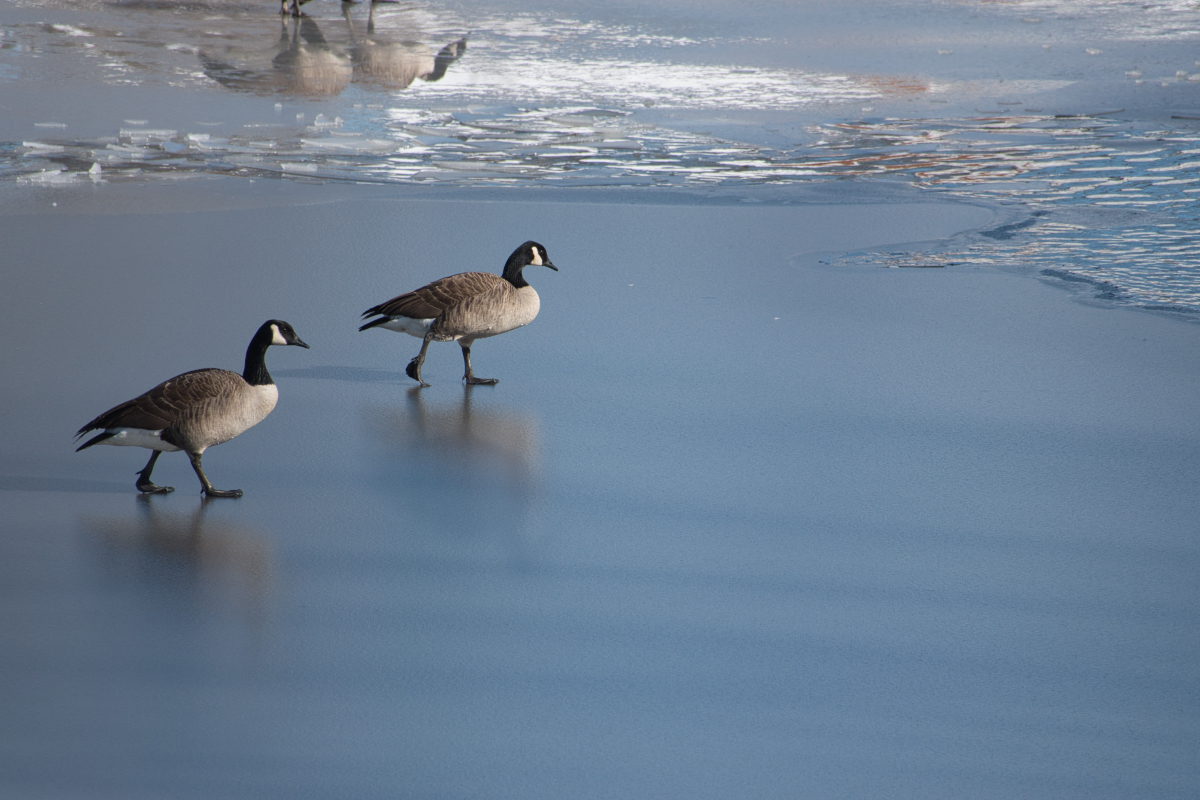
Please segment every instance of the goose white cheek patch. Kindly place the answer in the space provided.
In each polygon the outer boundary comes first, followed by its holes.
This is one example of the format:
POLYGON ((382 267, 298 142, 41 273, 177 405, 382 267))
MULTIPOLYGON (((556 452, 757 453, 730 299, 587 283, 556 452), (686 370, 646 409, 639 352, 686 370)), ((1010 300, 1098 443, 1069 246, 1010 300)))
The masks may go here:
POLYGON ((540 249, 535 247, 533 250, 533 256, 530 264, 535 266, 539 266, 543 265, 542 255, 540 249))
POLYGON ((288 343, 281 333, 277 325, 272 325, 271 328, 273 334, 272 343, 274 345, 287 345, 288 343))

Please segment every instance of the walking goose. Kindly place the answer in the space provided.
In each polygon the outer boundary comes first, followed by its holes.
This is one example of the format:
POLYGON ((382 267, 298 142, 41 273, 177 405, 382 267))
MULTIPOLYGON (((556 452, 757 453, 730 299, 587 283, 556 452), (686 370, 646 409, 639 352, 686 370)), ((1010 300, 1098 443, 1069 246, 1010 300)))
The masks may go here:
POLYGON ((161 452, 182 450, 187 453, 207 497, 242 497, 242 490, 216 490, 202 470, 201 457, 206 448, 228 441, 262 421, 276 407, 278 390, 266 368, 265 355, 270 345, 293 345, 308 348, 288 322, 270 319, 258 329, 247 349, 243 375, 214 367, 187 372, 165 381, 147 392, 107 411, 82 427, 76 434, 76 440, 92 430, 103 431, 78 447, 77 452, 97 444, 143 447, 154 450, 148 462, 138 474, 137 489, 146 493, 169 493, 174 487, 158 486, 151 481, 151 473, 161 452))
POLYGON ((559 271, 550 261, 545 246, 528 240, 511 254, 500 277, 491 273, 469 272, 448 276, 364 311, 363 318, 379 316, 360 327, 360 331, 380 327, 424 339, 420 351, 406 367, 406 374, 424 386, 421 370, 429 343, 433 341, 457 341, 462 349, 465 369, 464 379, 468 385, 496 384, 499 380, 474 377, 470 357, 471 346, 475 340, 497 335, 528 324, 537 316, 540 306, 538 294, 523 278, 522 271, 528 265, 543 266, 559 271))

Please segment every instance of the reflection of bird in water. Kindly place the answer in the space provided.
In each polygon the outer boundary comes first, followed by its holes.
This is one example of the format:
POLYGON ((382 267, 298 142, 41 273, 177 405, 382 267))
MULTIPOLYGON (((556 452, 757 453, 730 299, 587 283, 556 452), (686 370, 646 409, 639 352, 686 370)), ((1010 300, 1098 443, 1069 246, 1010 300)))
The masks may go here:
POLYGON ((456 470, 471 462, 484 471, 501 474, 525 483, 536 469, 540 457, 536 422, 520 414, 475 409, 472 404, 472 389, 465 387, 461 405, 429 408, 419 387, 411 387, 407 392, 408 405, 406 410, 389 412, 381 417, 385 441, 395 445, 398 450, 427 463, 431 459, 447 462, 447 466, 456 470))
POLYGON ((152 558, 155 562, 181 565, 209 578, 232 578, 255 595, 265 595, 271 580, 271 556, 269 542, 260 534, 229 523, 205 520, 206 511, 210 501, 203 497, 196 509, 189 514, 166 513, 156 506, 160 502, 149 495, 137 496, 139 514, 131 518, 84 519, 83 524, 101 537, 114 553, 128 552, 152 558))
POLYGON ((303 17, 304 15, 299 7, 307 3, 311 0, 289 0, 281 0, 280 15, 289 15, 293 17, 303 17))
POLYGON ((538 294, 521 274, 526 266, 544 266, 556 271, 557 267, 550 261, 545 246, 528 240, 511 254, 500 276, 489 273, 471 272, 448 276, 364 311, 362 317, 379 316, 360 327, 360 332, 377 326, 423 339, 421 350, 405 369, 407 375, 427 387, 421 376, 421 369, 430 341, 458 341, 462 350, 465 370, 463 379, 469 384, 494 384, 498 380, 475 378, 470 358, 471 346, 475 340, 494 336, 526 325, 537 316, 540 306, 538 294))
POLYGON ((357 39, 348 3, 342 4, 343 12, 351 37, 356 82, 371 83, 387 89, 405 89, 417 78, 430 82, 441 80, 449 66, 463 54, 467 45, 465 37, 445 46, 436 54, 423 42, 412 40, 401 41, 377 34, 375 22, 375 3, 371 2, 368 14, 367 35, 357 39))
POLYGON ((336 96, 351 83, 354 71, 350 56, 341 49, 328 43, 316 21, 305 16, 293 23, 290 32, 287 20, 282 21, 280 37, 275 47, 267 51, 236 58, 228 52, 223 59, 201 50, 199 57, 206 75, 227 88, 260 94, 280 93, 308 97, 336 96), (237 61, 237 66, 225 59, 237 61))
MULTIPOLYGON (((326 97, 338 95, 354 80, 387 89, 404 89, 418 78, 428 82, 440 80, 466 49, 465 37, 443 47, 435 54, 431 47, 409 35, 376 31, 375 3, 370 4, 366 36, 358 37, 350 12, 352 4, 344 2, 342 8, 350 39, 349 49, 328 41, 316 20, 296 12, 290 26, 287 17, 282 19, 280 35, 273 48, 255 52, 229 48, 223 52, 201 51, 198 56, 205 74, 226 88, 265 95, 280 94, 302 97, 326 97)), ((285 0, 284 13, 289 13, 285 0)))
POLYGON ((492 534, 514 534, 524 539, 535 525, 539 495, 538 488, 541 452, 536 418, 520 411, 495 407, 490 401, 481 409, 473 401, 474 387, 464 387, 461 403, 427 404, 426 393, 416 386, 408 388, 406 405, 375 410, 368 418, 373 440, 383 446, 389 456, 379 474, 389 493, 405 508, 404 526, 412 530, 436 531, 458 535, 482 531, 492 534))
POLYGON ((99 444, 143 447, 153 451, 148 463, 138 474, 137 488, 144 493, 169 493, 173 488, 152 484, 151 473, 161 452, 186 451, 204 492, 209 497, 241 497, 242 490, 216 490, 202 470, 201 456, 207 448, 230 440, 266 418, 278 401, 278 390, 266 368, 265 353, 271 345, 294 345, 308 348, 289 323, 279 320, 268 320, 258 329, 247 349, 243 374, 212 368, 191 371, 169 379, 143 394, 113 408, 92 420, 77 432, 77 438, 93 430, 103 431, 79 447, 77 451, 99 444))

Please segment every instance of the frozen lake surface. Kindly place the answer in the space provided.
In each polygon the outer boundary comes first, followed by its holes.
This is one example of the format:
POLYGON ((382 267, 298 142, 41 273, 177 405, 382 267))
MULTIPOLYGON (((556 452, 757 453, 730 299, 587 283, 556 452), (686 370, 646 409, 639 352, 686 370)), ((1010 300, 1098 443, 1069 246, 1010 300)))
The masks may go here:
POLYGON ((0 335, 5 343, 0 409, 0 795, 25 798, 530 798, 631 797, 1194 798, 1200 789, 1200 541, 1200 346, 1197 226, 1200 13, 1188 2, 860 2, 764 3, 340 5, 312 0, 302 21, 280 20, 271 4, 6 2, 0 6, 0 335), (274 348, 267 357, 281 400, 263 424, 205 454, 210 479, 244 498, 203 502, 185 457, 166 453, 154 473, 174 494, 139 497, 133 483, 146 451, 100 447, 74 454, 70 435, 89 418, 175 374, 208 365, 239 370, 250 334, 270 317, 289 320, 312 349, 274 348), (542 241, 560 271, 527 270, 543 308, 530 327, 475 344, 474 369, 499 385, 465 388, 457 346, 432 344, 421 390, 402 372, 419 340, 357 326, 364 308, 448 273, 498 269, 522 240, 542 241))

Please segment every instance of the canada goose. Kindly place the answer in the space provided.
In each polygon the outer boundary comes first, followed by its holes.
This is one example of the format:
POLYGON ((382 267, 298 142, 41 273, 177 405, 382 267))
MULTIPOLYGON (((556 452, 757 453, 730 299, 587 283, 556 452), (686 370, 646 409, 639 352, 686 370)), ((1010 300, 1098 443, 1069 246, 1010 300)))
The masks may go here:
POLYGON ((462 349, 465 368, 464 379, 467 384, 496 384, 498 379, 477 379, 473 374, 470 357, 471 344, 477 339, 494 336, 528 324, 537 316, 540 306, 538 294, 523 278, 522 271, 528 265, 543 266, 559 271, 550 261, 545 246, 528 240, 510 255, 501 276, 489 273, 469 272, 443 278, 369 309, 362 314, 363 318, 380 315, 360 327, 360 332, 377 326, 424 339, 421 350, 406 367, 406 374, 424 386, 430 385, 422 380, 421 369, 429 343, 433 341, 458 341, 462 349))
POLYGON ((156 461, 162 451, 186 451, 207 497, 242 497, 242 490, 216 490, 202 470, 201 455, 207 448, 230 440, 263 420, 276 407, 278 390, 266 368, 265 353, 270 345, 294 345, 308 348, 289 323, 279 320, 268 320, 258 329, 247 349, 243 375, 214 367, 187 372, 165 381, 147 392, 100 415, 76 432, 76 440, 94 429, 103 431, 77 448, 77 452, 97 444, 143 447, 154 450, 148 462, 138 474, 137 489, 146 493, 169 493, 174 487, 157 486, 149 480, 156 461))

